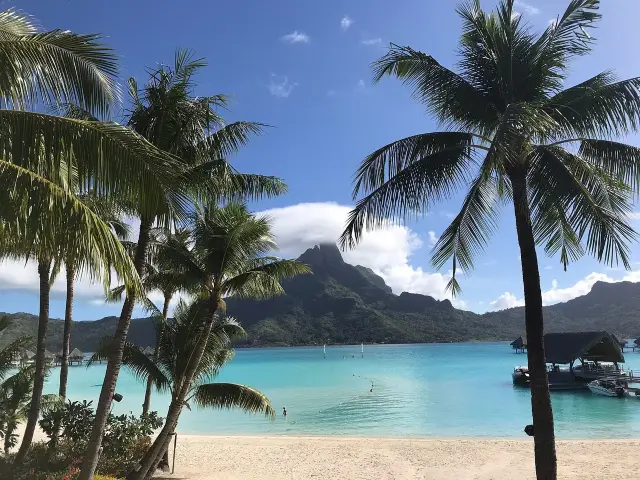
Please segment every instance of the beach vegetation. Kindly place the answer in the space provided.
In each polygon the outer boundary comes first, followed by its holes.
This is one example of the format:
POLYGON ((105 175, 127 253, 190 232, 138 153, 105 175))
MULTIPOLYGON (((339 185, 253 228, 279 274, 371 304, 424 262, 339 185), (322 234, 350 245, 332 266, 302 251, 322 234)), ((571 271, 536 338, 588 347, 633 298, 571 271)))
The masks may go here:
POLYGON ((452 276, 448 286, 453 295, 460 293, 459 271, 469 272, 497 229, 501 207, 513 208, 523 278, 526 326, 537 479, 557 479, 554 425, 545 360, 543 311, 537 246, 548 256, 557 256, 564 269, 587 253, 609 265, 630 269, 629 244, 638 237, 628 222, 634 192, 638 194, 640 182, 640 149, 615 140, 637 129, 640 122, 640 78, 621 80, 611 71, 605 71, 573 86, 568 86, 571 60, 590 54, 595 39, 590 34, 599 19, 599 0, 570 0, 565 11, 539 33, 514 8, 514 0, 501 0, 495 11, 483 11, 479 0, 471 0, 461 3, 457 10, 463 24, 455 69, 448 68, 428 54, 407 46, 392 45, 384 56, 373 63, 374 82, 393 75, 412 90, 414 96, 440 124, 443 130, 410 136, 380 148, 363 159, 355 175, 353 197, 356 201, 341 240, 344 247, 356 246, 364 231, 429 212, 433 205, 461 190, 465 192, 462 206, 433 248, 432 264, 439 268, 451 261, 452 276))

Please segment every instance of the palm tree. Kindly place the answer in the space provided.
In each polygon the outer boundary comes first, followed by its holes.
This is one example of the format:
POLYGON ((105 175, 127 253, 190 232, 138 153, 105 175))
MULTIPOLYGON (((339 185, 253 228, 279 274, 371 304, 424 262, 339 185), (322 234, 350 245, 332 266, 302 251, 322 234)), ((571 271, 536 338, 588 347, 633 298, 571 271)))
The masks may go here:
POLYGON ((100 43, 98 35, 81 35, 59 30, 39 32, 29 17, 11 10, 0 12, 0 98, 9 109, 0 109, 0 184, 4 186, 0 191, 0 243, 3 256, 33 257, 38 261, 41 289, 41 301, 35 382, 25 435, 16 460, 21 461, 29 448, 36 425, 44 375, 44 341, 48 318, 48 286, 51 264, 63 259, 74 249, 82 259, 82 268, 93 268, 100 264, 95 276, 114 270, 132 290, 140 291, 139 279, 132 263, 106 223, 88 207, 78 200, 70 188, 70 177, 76 177, 82 191, 92 187, 105 199, 149 198, 171 190, 174 206, 180 203, 181 193, 175 180, 181 177, 180 166, 172 155, 161 151, 127 128, 116 124, 64 118, 22 110, 40 104, 73 102, 90 111, 104 113, 120 94, 115 80, 116 58, 112 51, 100 43), (73 230, 73 236, 63 234, 73 230))
POLYGON ((33 343, 33 339, 28 336, 19 336, 10 340, 5 337, 9 337, 10 329, 12 322, 8 316, 4 315, 0 317, 0 345, 4 345, 0 349, 0 381, 4 380, 8 372, 15 368, 14 361, 25 349, 33 343))
MULTIPOLYGON (((276 249, 268 217, 254 217, 244 205, 232 203, 222 208, 211 207, 196 211, 193 223, 193 245, 191 249, 176 245, 171 252, 172 261, 181 275, 184 288, 201 299, 199 321, 191 325, 190 335, 193 339, 188 355, 180 359, 183 363, 180 383, 173 387, 171 402, 164 427, 145 456, 138 471, 131 474, 130 479, 142 480, 151 477, 162 454, 168 448, 169 436, 175 429, 183 406, 202 368, 201 363, 204 357, 205 366, 209 360, 205 358, 211 333, 221 326, 217 318, 225 306, 224 298, 233 296, 255 298, 267 298, 284 293, 279 280, 310 272, 308 267, 295 261, 280 259, 266 255, 276 249)), ((165 341, 161 341, 161 353, 165 346, 165 341)))
POLYGON ((536 246, 540 245, 549 256, 558 253, 564 267, 587 252, 608 263, 629 266, 627 242, 637 237, 626 221, 631 193, 638 190, 640 175, 640 150, 611 140, 636 128, 640 123, 640 78, 618 81, 610 71, 563 90, 570 59, 590 52, 593 39, 585 32, 598 18, 599 0, 572 0, 564 13, 537 36, 513 9, 513 0, 501 0, 495 13, 484 13, 478 0, 463 3, 458 9, 463 25, 457 72, 440 65, 433 57, 407 47, 391 45, 388 53, 373 64, 375 82, 391 74, 413 89, 414 96, 446 127, 445 131, 421 134, 396 141, 373 152, 361 164, 356 173, 353 197, 363 196, 352 211, 341 239, 343 247, 355 246, 364 231, 428 209, 437 201, 448 198, 457 187, 469 188, 460 211, 436 243, 431 261, 439 268, 452 258, 454 272, 448 287, 456 294, 461 290, 455 276, 457 269, 472 270, 474 257, 485 247, 496 228, 500 205, 510 203, 514 210, 521 257, 524 292, 537 479, 555 479, 557 475, 554 426, 545 365, 542 302, 536 246))
MULTIPOLYGON (((179 274, 174 269, 170 254, 171 248, 189 248, 190 238, 190 231, 182 228, 173 233, 156 229, 150 234, 149 260, 145 267, 145 275, 142 280, 144 290, 148 295, 159 291, 164 298, 161 311, 148 296, 140 299, 143 307, 148 311, 152 313, 155 320, 156 339, 155 343, 154 360, 159 354, 158 349, 161 342, 163 327, 167 322, 170 303, 176 294, 183 289, 182 280, 179 274)), ((143 407, 143 414, 149 413, 153 382, 150 377, 147 382, 143 407)), ((126 289, 124 285, 113 288, 108 297, 108 301, 120 301, 122 296, 126 289)), ((129 248, 135 249, 136 245, 132 243, 129 248)))
MULTIPOLYGON (((4 451, 6 455, 17 442, 17 434, 15 433, 20 423, 26 419, 30 410, 30 404, 32 400, 32 393, 35 383, 36 369, 34 365, 22 367, 15 373, 0 384, 0 438, 4 438, 4 451)), ((41 408, 46 408, 58 404, 58 397, 55 395, 43 395, 40 400, 41 408)))
MULTIPOLYGON (((216 110, 229 102, 223 95, 199 97, 194 95, 193 75, 206 65, 202 60, 193 60, 189 52, 180 50, 176 53, 173 69, 162 65, 150 73, 150 81, 140 90, 134 78, 128 80, 132 106, 127 125, 158 148, 180 159, 181 164, 179 169, 182 187, 189 190, 194 200, 206 198, 217 200, 222 198, 253 199, 278 195, 286 191, 286 186, 279 178, 239 173, 226 162, 226 157, 248 142, 250 136, 261 132, 261 125, 249 122, 225 124, 216 110)), ((96 410, 96 418, 81 470, 80 480, 90 480, 96 467, 104 429, 115 388, 132 313, 136 300, 136 294, 128 288, 113 340, 102 388, 96 410)), ((144 278, 151 230, 154 226, 169 229, 179 216, 171 206, 175 203, 175 198, 152 194, 146 198, 140 197, 146 203, 140 206, 132 200, 130 204, 140 219, 140 227, 134 258, 134 264, 139 277, 144 278)))
MULTIPOLYGON (((156 324, 156 334, 160 340, 155 358, 151 359, 143 353, 139 346, 126 344, 123 357, 123 365, 131 370, 138 379, 145 382, 150 381, 161 392, 169 392, 173 397, 184 380, 186 361, 195 347, 198 337, 196 333, 203 322, 203 316, 208 315, 206 302, 196 300, 190 304, 180 301, 176 308, 174 317, 163 326, 156 324)), ((188 407, 191 401, 197 406, 203 408, 238 408, 253 413, 261 412, 272 419, 275 415, 275 411, 266 396, 254 389, 243 385, 224 383, 211 383, 223 368, 233 357, 232 341, 246 336, 245 332, 235 320, 225 317, 218 320, 209 333, 202 359, 197 368, 185 401, 188 407)), ((92 357, 89 363, 104 358, 108 352, 100 349, 92 357)))

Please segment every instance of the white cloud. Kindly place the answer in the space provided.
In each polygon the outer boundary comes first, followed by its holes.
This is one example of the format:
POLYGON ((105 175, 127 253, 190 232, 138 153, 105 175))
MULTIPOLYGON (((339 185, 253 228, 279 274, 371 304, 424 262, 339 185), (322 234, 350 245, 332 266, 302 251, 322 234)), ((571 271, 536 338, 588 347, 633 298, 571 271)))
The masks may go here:
POLYGON ((544 267, 544 270, 552 270, 553 268, 552 266, 548 265, 544 267))
POLYGON ((540 9, 530 4, 520 0, 516 0, 514 4, 515 8, 521 9, 521 10, 530 15, 536 15, 540 13, 540 9))
POLYGON ((432 247, 436 244, 439 239, 439 238, 435 233, 434 231, 429 231, 428 234, 429 239, 428 243, 430 247, 432 247))
POLYGON ((631 220, 640 220, 640 212, 636 212, 631 212, 627 214, 627 218, 631 220))
POLYGON ((343 17, 340 22, 340 26, 343 31, 344 31, 348 30, 353 23, 353 20, 347 15, 343 16, 343 17))
MULTIPOLYGON (((589 293, 594 284, 599 281, 603 282, 614 283, 623 281, 640 282, 640 270, 634 270, 626 273, 623 277, 615 279, 604 273, 593 272, 569 287, 563 288, 558 288, 558 283, 556 279, 552 280, 551 289, 542 291, 543 305, 551 305, 567 301, 589 293)), ((519 299, 510 292, 506 292, 490 303, 492 309, 497 310, 524 305, 524 299, 519 299)))
POLYGON ((334 96, 336 95, 336 91, 332 89, 331 89, 327 91, 326 96, 329 97, 334 96))
POLYGON ((360 79, 357 83, 357 86, 361 88, 365 87, 365 83, 364 80, 360 79))
POLYGON ((302 32, 298 32, 297 30, 281 37, 281 40, 287 42, 291 44, 302 43, 310 43, 310 37, 306 34, 302 32))
MULTIPOLYGON (((343 252, 344 261, 354 265, 362 265, 372 269, 385 280, 395 293, 408 292, 426 294, 438 299, 451 299, 451 294, 445 291, 450 275, 434 272, 429 272, 410 264, 410 256, 422 247, 423 243, 417 234, 402 226, 390 226, 366 233, 357 248, 343 252)), ((324 203, 305 203, 259 212, 267 215, 272 219, 273 231, 277 238, 280 256, 291 258, 297 257, 307 249, 321 243, 335 243, 341 234, 351 207, 329 202, 324 203)), ((464 302, 456 301, 453 305, 464 306, 464 302)))
POLYGON ((271 74, 271 79, 269 84, 267 87, 271 95, 282 98, 287 98, 298 84, 290 82, 287 76, 279 76, 275 74, 271 74))
POLYGON ((369 39, 365 39, 360 42, 364 45, 371 46, 381 45, 382 41, 382 39, 380 38, 373 38, 369 39))

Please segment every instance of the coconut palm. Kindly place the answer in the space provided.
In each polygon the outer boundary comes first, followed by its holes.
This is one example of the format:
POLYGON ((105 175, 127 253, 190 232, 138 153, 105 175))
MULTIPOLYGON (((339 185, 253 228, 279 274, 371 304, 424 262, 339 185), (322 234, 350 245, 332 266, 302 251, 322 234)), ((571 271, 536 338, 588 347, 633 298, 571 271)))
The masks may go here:
MULTIPOLYGON (((178 245, 182 248, 188 248, 190 241, 190 233, 187 229, 181 228, 174 232, 164 231, 157 229, 151 232, 150 239, 149 260, 145 267, 145 274, 142 281, 147 297, 142 297, 139 301, 145 309, 153 314, 156 334, 154 358, 159 354, 158 350, 164 326, 167 322, 170 303, 176 294, 183 289, 182 280, 179 273, 175 271, 169 252, 178 245), (163 299, 162 306, 160 310, 148 296, 156 292, 161 292, 163 299)), ((150 377, 147 382, 142 414, 149 413, 153 382, 150 377)), ((108 297, 108 301, 120 301, 122 296, 126 289, 124 285, 113 288, 108 297)), ((130 247, 135 248, 135 244, 131 243, 130 247)))
POLYGON ((9 372, 15 368, 14 362, 23 351, 33 343, 33 339, 28 336, 18 336, 16 339, 9 335, 12 322, 8 316, 4 315, 0 317, 0 381, 4 380, 9 372))
POLYGON ((147 204, 155 197, 171 192, 172 208, 180 205, 181 194, 177 180, 181 175, 180 166, 172 155, 160 150, 129 129, 117 124, 65 118, 23 110, 41 104, 73 102, 90 111, 103 114, 120 95, 115 79, 116 58, 112 51, 100 43, 98 35, 82 35, 60 30, 39 32, 29 16, 10 10, 0 12, 0 98, 6 108, 0 110, 0 202, 0 253, 6 257, 32 257, 37 261, 42 291, 36 362, 36 381, 25 433, 16 461, 21 461, 30 445, 36 425, 44 375, 43 341, 48 321, 48 290, 43 283, 49 279, 51 264, 63 259, 72 251, 91 272, 107 281, 112 268, 132 290, 140 291, 139 279, 131 261, 107 224, 94 212, 75 197, 70 178, 75 177, 82 192, 92 188, 105 200, 117 197, 124 200, 143 198, 147 204))
MULTIPOLYGON (((149 82, 141 90, 134 79, 129 79, 129 90, 132 106, 127 122, 128 126, 158 148, 180 159, 182 186, 189 190, 194 200, 231 198, 236 199, 255 199, 277 195, 286 191, 286 186, 280 179, 260 175, 242 174, 229 165, 226 158, 248 142, 251 136, 261 133, 262 125, 250 122, 225 123, 216 110, 227 105, 228 99, 222 95, 199 97, 194 94, 194 74, 206 65, 203 60, 194 60, 189 52, 180 50, 176 54, 173 68, 162 66, 151 72, 149 82)), ((103 384, 96 410, 96 418, 81 470, 80 480, 89 480, 95 471, 103 432, 118 376, 124 346, 136 298, 134 292, 127 290, 114 338, 103 384)), ((140 227, 133 263, 140 277, 144 278, 151 228, 156 227, 170 229, 176 218, 170 199, 157 198, 152 208, 145 208, 139 211, 135 201, 130 203, 140 220, 140 227)))
MULTIPOLYGON (((138 471, 131 474, 131 479, 141 479, 150 478, 162 454, 168 446, 169 436, 175 429, 183 406, 191 391, 206 353, 211 332, 219 327, 219 316, 225 307, 224 298, 235 296, 264 299, 284 293, 279 280, 310 272, 308 267, 297 262, 268 256, 276 248, 268 217, 257 217, 251 214, 244 205, 232 203, 222 208, 210 207, 196 211, 193 221, 193 247, 189 249, 177 244, 171 251, 172 262, 182 277, 182 286, 201 300, 205 314, 199 314, 200 322, 193 324, 190 333, 195 340, 186 356, 180 359, 183 363, 180 385, 174 385, 172 398, 164 427, 145 456, 138 471)), ((161 352, 165 347, 164 340, 161 344, 161 352)))
POLYGON ((587 252, 599 260, 629 267, 627 243, 637 236, 626 222, 631 192, 638 191, 640 168, 640 149, 615 142, 613 138, 635 129, 640 123, 640 78, 619 81, 612 72, 604 72, 573 87, 564 89, 570 59, 590 53, 593 39, 586 32, 598 18, 599 0, 572 0, 564 13, 540 34, 536 34, 513 9, 513 0, 502 0, 494 13, 483 12, 478 0, 467 1, 457 9, 463 24, 457 71, 446 68, 428 54, 392 44, 387 54, 373 64, 375 82, 388 75, 394 76, 413 89, 414 96, 446 127, 444 131, 415 135, 382 147, 365 158, 355 174, 354 200, 363 194, 350 214, 341 242, 346 248, 359 242, 363 231, 429 209, 435 202, 449 198, 458 187, 468 189, 461 209, 435 245, 431 261, 439 268, 452 258, 454 272, 448 287, 458 294, 457 269, 469 271, 496 228, 500 205, 513 205, 522 267, 535 445, 536 472, 539 479, 556 479, 556 459, 553 419, 545 365, 542 302, 536 246, 541 246, 548 255, 558 254, 564 268, 587 252))
MULTIPOLYGON (((150 380, 160 392, 170 393, 173 397, 177 394, 176 389, 183 383, 187 361, 198 340, 197 332, 204 321, 203 317, 209 315, 206 302, 196 300, 190 304, 180 301, 175 310, 173 319, 167 321, 165 325, 156 324, 156 333, 160 341, 156 350, 157 354, 153 359, 144 354, 139 346, 126 344, 122 363, 140 380, 146 383, 150 380)), ((254 389, 243 385, 224 383, 212 383, 222 369, 233 357, 232 342, 247 335, 236 321, 228 317, 223 317, 218 319, 208 336, 202 358, 194 374, 194 378, 189 388, 185 403, 190 409, 190 404, 203 408, 238 408, 251 413, 263 413, 272 419, 275 415, 275 411, 266 396, 254 389)), ((104 358, 108 353, 102 345, 92 357, 89 363, 104 358)))

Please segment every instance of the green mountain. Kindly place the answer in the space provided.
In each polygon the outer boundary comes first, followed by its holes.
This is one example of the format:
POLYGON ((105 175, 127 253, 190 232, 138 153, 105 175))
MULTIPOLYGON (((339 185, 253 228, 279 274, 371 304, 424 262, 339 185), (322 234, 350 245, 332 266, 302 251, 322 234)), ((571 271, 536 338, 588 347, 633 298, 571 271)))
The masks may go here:
MULTIPOLYGON (((286 295, 263 301, 227 299, 227 312, 238 319, 249 333, 245 346, 272 345, 299 345, 328 344, 446 342, 493 340, 511 340, 524 332, 524 308, 516 308, 480 315, 454 308, 449 300, 438 301, 429 296, 409 293, 394 295, 384 281, 369 268, 347 264, 335 245, 321 245, 307 250, 298 259, 311 267, 313 274, 297 277, 283 283, 286 295)), ((628 338, 640 333, 637 318, 640 311, 640 284, 625 282, 613 284, 598 282, 590 293, 562 304, 545 307, 546 331, 606 330, 628 338)), ((95 321, 73 323, 72 346, 84 351, 93 351, 102 337, 114 333, 117 317, 108 317, 95 321)), ((141 346, 153 345, 153 326, 149 317, 132 320, 129 340, 141 346)), ((37 316, 23 313, 9 314, 16 321, 10 337, 22 333, 37 334, 37 316)), ((53 352, 61 348, 63 320, 51 319, 46 347, 53 352)))

